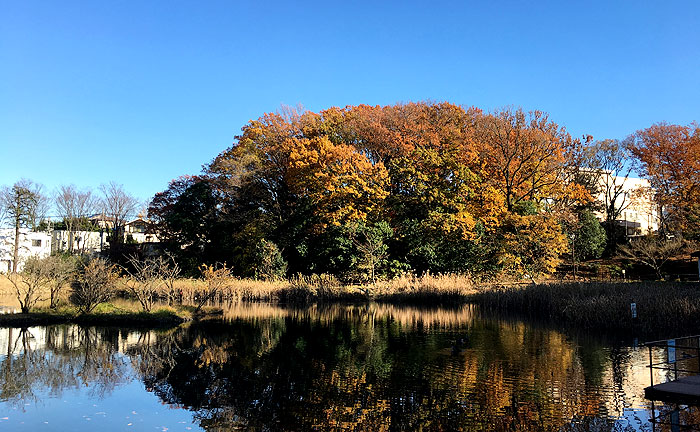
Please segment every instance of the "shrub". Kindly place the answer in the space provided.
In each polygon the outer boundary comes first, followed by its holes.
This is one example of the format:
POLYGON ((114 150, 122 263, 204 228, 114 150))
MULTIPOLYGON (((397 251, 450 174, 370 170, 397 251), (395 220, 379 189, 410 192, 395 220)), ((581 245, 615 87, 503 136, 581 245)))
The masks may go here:
POLYGON ((99 258, 95 258, 82 265, 82 267, 78 272, 72 286, 73 291, 71 296, 71 300, 78 308, 81 313, 91 313, 97 305, 110 299, 114 292, 115 286, 119 276, 115 265, 109 264, 106 260, 99 258))
POLYGON ((21 273, 8 273, 4 275, 13 285, 16 297, 20 305, 21 313, 27 313, 40 300, 40 296, 43 290, 48 287, 51 281, 51 276, 49 267, 46 260, 35 257, 31 257, 26 262, 21 273))

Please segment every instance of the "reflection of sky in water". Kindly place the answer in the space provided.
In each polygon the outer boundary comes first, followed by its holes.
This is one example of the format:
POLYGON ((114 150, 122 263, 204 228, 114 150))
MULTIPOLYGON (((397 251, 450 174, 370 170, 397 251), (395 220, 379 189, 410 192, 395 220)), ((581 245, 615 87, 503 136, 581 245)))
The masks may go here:
POLYGON ((650 411, 646 409, 625 408, 621 419, 616 424, 626 427, 632 427, 635 431, 637 430, 641 431, 652 430, 650 422, 650 411))
POLYGON ((594 335, 576 337, 514 321, 482 318, 473 308, 429 309, 377 305, 321 307, 299 310, 257 304, 226 309, 227 323, 196 323, 171 331, 132 331, 71 326, 37 327, 23 333, 18 329, 0 329, 0 431, 93 431, 151 430, 155 431, 226 430, 233 424, 254 429, 284 430, 284 426, 297 430, 343 428, 412 430, 425 423, 430 430, 501 430, 505 429, 571 431, 597 430, 651 431, 649 404, 642 395, 649 381, 647 348, 615 347, 594 335), (29 377, 30 388, 18 388, 6 379, 8 372, 13 378, 29 377), (45 370, 54 371, 56 380, 41 376, 45 370))
POLYGON ((128 379, 103 396, 95 394, 94 386, 89 385, 66 390, 56 397, 46 393, 37 393, 38 401, 15 404, 0 403, 0 430, 15 431, 129 431, 203 431, 198 425, 193 423, 192 413, 185 409, 165 404, 154 394, 146 391, 143 383, 135 379, 128 379))

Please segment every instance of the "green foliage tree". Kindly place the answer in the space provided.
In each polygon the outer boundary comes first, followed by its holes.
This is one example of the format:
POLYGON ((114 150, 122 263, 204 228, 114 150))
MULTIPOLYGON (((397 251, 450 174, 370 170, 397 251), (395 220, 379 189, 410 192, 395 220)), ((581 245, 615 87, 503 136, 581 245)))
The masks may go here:
POLYGON ((14 230, 12 272, 16 272, 18 267, 19 260, 20 236, 20 230, 23 228, 35 228, 41 220, 46 209, 47 199, 42 192, 42 187, 28 179, 21 179, 11 187, 5 187, 0 190, 0 208, 4 211, 0 211, 9 221, 11 226, 14 230))
POLYGON ((592 212, 585 210, 578 215, 578 225, 577 229, 571 237, 572 248, 570 253, 575 254, 577 261, 600 258, 605 249, 606 243, 606 235, 605 230, 592 212))
POLYGON ((369 224, 362 222, 355 223, 349 227, 350 235, 358 254, 358 258, 355 264, 356 270, 363 279, 368 280, 372 283, 375 283, 378 275, 385 271, 388 263, 389 249, 386 243, 393 233, 391 228, 386 221, 381 221, 373 224, 369 224))
POLYGON ((157 194, 150 203, 148 213, 161 240, 168 252, 178 260, 185 274, 192 276, 199 275, 199 266, 203 263, 213 263, 225 260, 231 253, 232 234, 229 223, 224 217, 221 199, 213 182, 209 178, 195 176, 193 177, 183 177, 173 180, 166 191, 157 194))
POLYGON ((286 276, 287 264, 278 247, 273 242, 263 239, 258 244, 256 251, 257 264, 255 274, 257 279, 268 280, 277 280, 282 279, 286 276))

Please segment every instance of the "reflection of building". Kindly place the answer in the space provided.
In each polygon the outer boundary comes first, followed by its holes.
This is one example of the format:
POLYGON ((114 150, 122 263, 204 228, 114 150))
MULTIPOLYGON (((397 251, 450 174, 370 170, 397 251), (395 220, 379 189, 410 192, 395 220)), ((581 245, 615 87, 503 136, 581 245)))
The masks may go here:
MULTIPOLYGON (((28 350, 32 352, 36 351, 56 349, 63 353, 80 350, 85 344, 85 339, 88 334, 78 325, 69 325, 58 328, 44 327, 30 327, 25 330, 28 336, 25 340, 26 344, 18 343, 17 339, 21 334, 20 329, 0 328, 0 348, 4 354, 20 355, 28 350), (49 333, 53 331, 60 334, 50 337, 49 333)), ((111 339, 98 332, 89 335, 95 338, 92 342, 96 345, 108 344, 111 351, 126 353, 128 349, 140 346, 150 346, 155 345, 157 338, 156 332, 145 330, 145 331, 120 329, 118 337, 111 339)))
MULTIPOLYGON (((27 229, 21 229, 19 237, 18 261, 17 266, 18 271, 22 269, 24 261, 29 257, 36 256, 42 258, 50 255, 51 251, 51 235, 44 232, 34 232, 27 229)), ((4 272, 11 271, 14 258, 15 228, 8 228, 6 229, 0 229, 0 272, 4 272)))
MULTIPOLYGON (((608 173, 601 175, 599 183, 601 191, 598 197, 599 202, 606 205, 606 189, 619 192, 615 200, 615 207, 622 209, 616 223, 625 228, 627 236, 646 235, 658 230, 659 219, 657 206, 654 201, 650 183, 645 179, 613 176, 608 173)), ((597 212, 598 219, 605 219, 605 212, 597 212)), ((615 194, 607 194, 609 197, 615 194)))

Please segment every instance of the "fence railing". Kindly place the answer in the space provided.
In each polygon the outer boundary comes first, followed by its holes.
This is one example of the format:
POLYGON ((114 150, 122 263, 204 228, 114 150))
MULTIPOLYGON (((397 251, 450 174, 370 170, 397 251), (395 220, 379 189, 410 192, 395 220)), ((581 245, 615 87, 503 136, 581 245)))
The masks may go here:
POLYGON ((649 365, 647 366, 650 370, 650 385, 654 387, 654 371, 667 371, 673 374, 673 380, 677 380, 680 372, 681 375, 700 374, 700 335, 694 335, 685 337, 654 341, 645 343, 648 348, 649 354, 649 365), (663 356, 664 360, 654 360, 654 350, 663 349, 665 352, 663 356))

